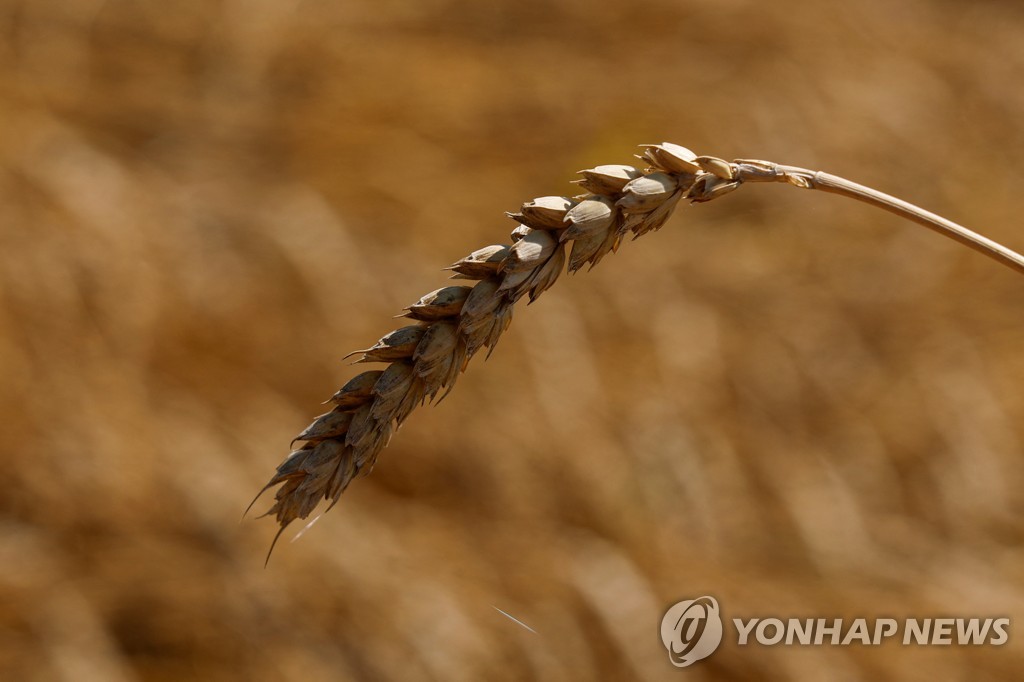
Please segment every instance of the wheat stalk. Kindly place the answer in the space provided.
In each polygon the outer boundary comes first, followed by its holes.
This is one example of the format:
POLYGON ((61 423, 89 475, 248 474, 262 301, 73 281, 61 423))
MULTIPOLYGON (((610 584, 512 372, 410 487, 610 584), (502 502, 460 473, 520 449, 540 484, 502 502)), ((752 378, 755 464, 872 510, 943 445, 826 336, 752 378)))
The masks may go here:
POLYGON ((380 451, 416 406, 446 395, 473 356, 485 346, 490 354, 511 321, 514 304, 527 294, 532 302, 554 283, 567 264, 570 272, 599 263, 608 253, 616 251, 625 235, 639 236, 661 228, 682 198, 696 204, 715 199, 748 182, 784 182, 804 189, 817 189, 864 201, 934 229, 1023 273, 1024 257, 957 224, 888 195, 829 174, 757 160, 726 161, 711 156, 699 156, 681 146, 665 143, 644 146, 639 158, 648 165, 643 169, 625 165, 605 165, 579 172, 583 177, 577 181, 588 193, 573 197, 550 196, 533 199, 509 216, 521 224, 510 234, 512 243, 483 247, 450 266, 454 279, 476 282, 437 289, 406 308, 403 316, 414 322, 382 337, 374 346, 349 355, 361 354, 357 362, 387 363, 387 368, 359 373, 332 396, 333 409, 317 418, 294 439, 304 443, 287 457, 260 493, 280 484, 273 507, 264 515, 274 515, 281 526, 270 549, 291 521, 307 518, 321 500, 330 500, 329 510, 356 475, 369 474, 380 451))

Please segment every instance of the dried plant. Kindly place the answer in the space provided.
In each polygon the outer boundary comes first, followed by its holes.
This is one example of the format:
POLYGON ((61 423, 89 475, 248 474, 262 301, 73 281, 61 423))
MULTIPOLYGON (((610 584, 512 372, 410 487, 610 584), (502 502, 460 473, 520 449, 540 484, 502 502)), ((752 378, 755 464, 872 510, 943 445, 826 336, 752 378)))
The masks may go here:
POLYGON ((384 336, 372 346, 349 355, 361 355, 356 362, 385 363, 386 369, 361 372, 330 398, 333 408, 313 421, 294 439, 304 443, 288 456, 262 491, 280 485, 270 511, 281 525, 274 542, 292 521, 307 518, 321 500, 329 500, 332 507, 355 476, 369 474, 379 453, 416 406, 445 396, 475 354, 486 347, 489 355, 510 323, 515 303, 527 295, 531 302, 554 284, 567 262, 569 272, 596 265, 608 254, 617 250, 627 233, 637 237, 661 228, 681 200, 699 203, 718 198, 749 182, 784 182, 804 189, 817 189, 858 199, 925 225, 1024 273, 1024 257, 959 225, 893 197, 830 174, 758 160, 727 160, 697 155, 682 146, 666 143, 644 146, 639 158, 647 166, 605 165, 582 171, 577 182, 587 193, 572 197, 546 196, 524 203, 519 212, 507 214, 520 224, 511 232, 511 243, 483 247, 451 265, 452 279, 472 281, 472 285, 453 285, 433 291, 406 308, 404 315, 413 322, 384 336))

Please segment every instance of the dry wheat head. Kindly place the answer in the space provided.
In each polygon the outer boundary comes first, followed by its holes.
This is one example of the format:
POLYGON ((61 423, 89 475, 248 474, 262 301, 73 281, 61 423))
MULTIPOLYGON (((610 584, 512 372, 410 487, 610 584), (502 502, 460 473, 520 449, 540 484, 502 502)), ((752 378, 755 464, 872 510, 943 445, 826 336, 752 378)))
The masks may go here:
POLYGON ((469 284, 443 287, 426 295, 405 309, 404 316, 413 322, 386 335, 369 348, 349 354, 359 356, 357 363, 386 363, 386 368, 362 372, 345 384, 330 400, 334 408, 318 417, 295 438, 302 445, 290 453, 261 492, 280 484, 271 510, 283 529, 294 520, 307 518, 322 499, 334 504, 355 476, 370 472, 379 453, 415 407, 447 394, 472 357, 485 346, 490 353, 511 322, 514 304, 526 295, 532 302, 554 283, 567 265, 570 272, 599 263, 608 253, 616 251, 625 235, 639 236, 662 227, 681 198, 703 202, 737 186, 733 165, 721 160, 698 156, 684 147, 667 143, 644 146, 640 158, 647 166, 605 165, 582 171, 577 182, 587 193, 575 197, 545 196, 528 202, 509 216, 520 224, 511 233, 511 243, 483 247, 449 266, 453 278, 469 284))
POLYGON ((624 165, 603 165, 580 172, 578 183, 587 193, 572 197, 544 196, 528 202, 509 216, 520 224, 511 233, 511 244, 496 244, 476 250, 447 268, 454 279, 473 283, 442 287, 407 307, 404 314, 412 323, 388 334, 359 354, 357 362, 384 363, 386 368, 363 372, 350 380, 330 399, 333 409, 317 418, 294 439, 304 443, 287 457, 261 492, 279 485, 273 507, 266 513, 275 515, 282 530, 296 519, 306 519, 322 499, 334 504, 355 476, 369 473, 380 451, 417 405, 445 396, 475 354, 485 347, 491 352, 510 323, 515 303, 527 295, 532 302, 554 283, 567 265, 570 272, 599 263, 607 254, 616 250, 627 233, 637 237, 661 228, 681 199, 703 203, 732 191, 745 182, 782 182, 805 189, 820 189, 869 203, 934 229, 1024 273, 1024 257, 963 227, 893 197, 830 174, 755 160, 725 161, 716 157, 700 156, 677 144, 642 145, 643 168, 624 165))

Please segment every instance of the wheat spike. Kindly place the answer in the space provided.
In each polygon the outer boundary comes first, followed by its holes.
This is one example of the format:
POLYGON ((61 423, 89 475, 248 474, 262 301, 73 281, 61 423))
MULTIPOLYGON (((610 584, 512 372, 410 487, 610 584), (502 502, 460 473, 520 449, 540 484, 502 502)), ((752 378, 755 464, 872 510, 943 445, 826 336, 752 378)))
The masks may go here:
POLYGON ((700 156, 676 144, 642 145, 643 169, 620 165, 605 165, 579 172, 584 177, 576 182, 590 193, 574 197, 545 196, 526 202, 517 213, 506 214, 520 224, 511 234, 511 244, 486 246, 448 267, 457 279, 475 281, 473 286, 448 286, 427 294, 400 314, 417 322, 384 335, 374 346, 349 355, 363 354, 357 362, 386 362, 384 371, 366 371, 353 378, 329 400, 335 408, 311 422, 295 439, 304 443, 288 456, 262 491, 279 485, 273 506, 265 515, 274 515, 282 529, 294 520, 306 518, 322 499, 334 504, 355 476, 369 474, 380 451, 416 406, 447 394, 472 357, 485 346, 491 352, 510 323, 514 304, 527 294, 532 302, 555 282, 566 265, 571 273, 588 264, 592 267, 616 248, 628 232, 638 237, 661 228, 682 198, 698 204, 723 196, 747 182, 781 182, 805 189, 818 189, 867 202, 936 230, 1023 273, 1023 256, 945 219, 883 193, 825 173, 758 160, 726 161, 715 157, 700 156))

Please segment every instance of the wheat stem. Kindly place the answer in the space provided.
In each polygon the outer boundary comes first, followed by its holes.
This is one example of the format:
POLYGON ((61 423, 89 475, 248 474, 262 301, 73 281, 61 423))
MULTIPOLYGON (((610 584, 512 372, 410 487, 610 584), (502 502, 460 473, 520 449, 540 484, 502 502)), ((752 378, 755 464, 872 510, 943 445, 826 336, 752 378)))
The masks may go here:
MULTIPOLYGON (((917 223, 935 231, 1024 274, 1024 256, 1003 245, 943 217, 885 193, 832 174, 783 164, 772 164, 778 173, 770 181, 783 182, 802 188, 818 190, 851 198, 885 210, 917 223)), ((739 178, 750 181, 763 181, 767 180, 760 171, 751 177, 743 177, 741 169, 739 178)), ((743 161, 736 163, 742 169, 743 161)))

